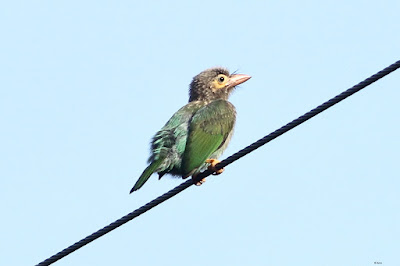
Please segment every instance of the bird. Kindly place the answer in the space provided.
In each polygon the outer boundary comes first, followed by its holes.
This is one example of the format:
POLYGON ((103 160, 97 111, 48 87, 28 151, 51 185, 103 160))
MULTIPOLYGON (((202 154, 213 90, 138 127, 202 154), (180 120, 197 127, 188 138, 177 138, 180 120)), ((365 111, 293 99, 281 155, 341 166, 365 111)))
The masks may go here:
MULTIPOLYGON (((176 176, 180 176, 184 179, 190 176, 195 180, 196 175, 208 168, 216 174, 222 173, 224 169, 216 169, 215 165, 219 163, 218 158, 227 147, 233 134, 236 118, 236 110, 233 104, 227 100, 236 86, 250 79, 250 75, 231 73, 226 68, 220 67, 214 67, 205 70, 194 77, 189 86, 189 102, 177 111, 159 131, 153 137, 151 143, 151 154, 148 160, 149 165, 145 169, 129 193, 139 190, 153 173, 158 173, 160 180, 166 173, 176 176)), ((204 178, 195 184, 200 185, 205 182, 204 178)))

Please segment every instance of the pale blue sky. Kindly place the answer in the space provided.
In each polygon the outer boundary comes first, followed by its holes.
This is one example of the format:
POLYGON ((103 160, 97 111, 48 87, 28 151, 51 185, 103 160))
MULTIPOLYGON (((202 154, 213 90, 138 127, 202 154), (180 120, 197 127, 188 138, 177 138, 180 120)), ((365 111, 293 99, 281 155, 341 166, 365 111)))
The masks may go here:
MULTIPOLYGON (((235 91, 231 99, 239 112, 235 134, 224 158, 399 59, 400 30, 398 1, 248 1, 204 1, 193 3, 178 1, 158 2, 118 1, 7 1, 0 10, 0 172, 0 197, 2 216, 0 223, 0 265, 34 265, 178 185, 182 180, 165 177, 159 182, 155 174, 142 189, 129 196, 129 191, 146 165, 150 138, 187 101, 187 89, 192 77, 206 68, 219 65, 254 77, 235 91)), ((201 187, 192 187, 163 204, 54 264, 63 265, 372 265, 377 261, 387 265, 399 265, 400 236, 399 125, 400 72, 397 71, 228 167, 222 176, 212 177, 201 187)))

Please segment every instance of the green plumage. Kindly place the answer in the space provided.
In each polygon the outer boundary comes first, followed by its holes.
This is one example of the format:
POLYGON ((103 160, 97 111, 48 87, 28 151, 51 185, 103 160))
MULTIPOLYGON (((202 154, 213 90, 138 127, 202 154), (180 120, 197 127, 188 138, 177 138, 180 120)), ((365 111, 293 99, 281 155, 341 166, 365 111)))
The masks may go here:
POLYGON ((229 140, 234 127, 236 114, 234 106, 226 100, 215 100, 204 107, 194 114, 189 127, 188 134, 189 134, 183 156, 182 167, 181 167, 183 178, 192 175, 199 167, 203 165, 206 159, 211 157, 216 158, 221 154, 226 147, 225 142, 229 140))
POLYGON ((151 146, 151 155, 149 159, 150 164, 144 171, 130 192, 140 189, 152 174, 158 172, 160 178, 167 173, 180 176, 184 178, 196 174, 206 168, 205 160, 209 158, 218 158, 226 148, 232 135, 236 117, 236 112, 234 107, 231 103, 227 101, 228 96, 236 83, 230 88, 228 82, 231 77, 226 69, 219 68, 213 68, 203 72, 194 78, 190 87, 190 102, 175 113, 164 126, 153 138, 151 146), (225 82, 228 85, 215 89, 221 80, 221 76, 229 80, 225 82))
POLYGON ((138 189, 143 186, 143 185, 149 178, 157 169, 160 165, 162 163, 162 159, 159 159, 159 160, 152 162, 144 171, 141 175, 140 177, 133 188, 132 187, 132 191, 134 191, 138 189))

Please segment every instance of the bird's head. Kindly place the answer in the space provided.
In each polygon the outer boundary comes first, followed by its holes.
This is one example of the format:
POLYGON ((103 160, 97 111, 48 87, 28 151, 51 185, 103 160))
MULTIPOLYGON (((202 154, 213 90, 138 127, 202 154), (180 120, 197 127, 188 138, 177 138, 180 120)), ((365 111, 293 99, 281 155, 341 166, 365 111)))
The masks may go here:
POLYGON ((190 85, 189 96, 189 102, 196 101, 212 101, 218 99, 223 99, 227 100, 230 94, 236 86, 246 81, 251 78, 251 76, 242 74, 230 74, 228 70, 224 68, 217 67, 205 70, 199 74, 194 77, 190 85))

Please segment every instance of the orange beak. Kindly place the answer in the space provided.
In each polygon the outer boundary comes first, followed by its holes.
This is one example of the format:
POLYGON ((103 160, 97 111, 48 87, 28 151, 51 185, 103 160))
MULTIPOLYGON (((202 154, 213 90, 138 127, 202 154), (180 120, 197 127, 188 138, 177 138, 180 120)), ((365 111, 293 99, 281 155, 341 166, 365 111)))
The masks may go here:
POLYGON ((231 88, 236 86, 250 79, 251 77, 251 76, 243 74, 233 74, 235 75, 231 75, 229 80, 226 85, 226 88, 231 88))

